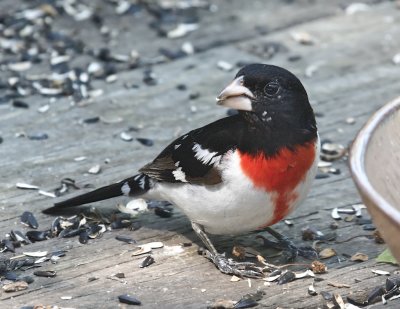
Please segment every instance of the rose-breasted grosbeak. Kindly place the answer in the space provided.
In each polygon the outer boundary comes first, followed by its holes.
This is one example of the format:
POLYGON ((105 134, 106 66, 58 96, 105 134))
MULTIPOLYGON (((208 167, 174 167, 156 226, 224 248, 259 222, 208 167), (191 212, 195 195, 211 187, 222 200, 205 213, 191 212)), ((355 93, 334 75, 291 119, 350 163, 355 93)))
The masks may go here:
POLYGON ((195 231, 208 250, 208 257, 222 272, 253 277, 261 276, 260 270, 249 263, 238 263, 217 252, 206 233, 217 234, 238 234, 261 229, 266 229, 290 248, 296 249, 287 239, 267 227, 276 223, 293 211, 306 196, 316 172, 319 150, 319 142, 314 114, 309 102, 307 94, 299 79, 287 70, 276 66, 261 64, 252 64, 246 66, 239 71, 233 81, 217 96, 217 104, 239 110, 238 114, 221 119, 183 135, 171 143, 150 163, 141 168, 138 174, 116 183, 55 204, 56 208, 70 207, 102 200, 122 195, 169 201, 181 209, 189 218, 195 231))

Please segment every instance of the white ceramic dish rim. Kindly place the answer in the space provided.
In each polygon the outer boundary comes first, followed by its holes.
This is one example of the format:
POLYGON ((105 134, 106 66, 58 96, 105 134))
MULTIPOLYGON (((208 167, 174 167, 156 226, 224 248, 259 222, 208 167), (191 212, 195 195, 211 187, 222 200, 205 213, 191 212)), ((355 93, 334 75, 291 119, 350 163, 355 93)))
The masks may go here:
POLYGON ((350 166, 353 176, 353 178, 359 188, 361 188, 363 192, 387 217, 396 222, 400 227, 400 212, 389 203, 374 189, 369 180, 366 172, 364 155, 367 149, 368 144, 373 134, 380 124, 384 122, 391 114, 400 108, 400 98, 399 96, 385 105, 377 111, 372 116, 363 127, 358 134, 352 145, 350 155, 350 166))

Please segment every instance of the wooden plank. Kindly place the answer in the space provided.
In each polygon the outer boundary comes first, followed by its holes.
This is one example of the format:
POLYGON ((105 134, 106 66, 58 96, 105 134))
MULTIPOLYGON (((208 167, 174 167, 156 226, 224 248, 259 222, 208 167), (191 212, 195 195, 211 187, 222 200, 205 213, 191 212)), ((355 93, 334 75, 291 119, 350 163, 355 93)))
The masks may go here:
MULTIPOLYGON (((72 177, 80 183, 91 183, 98 187, 130 175, 138 168, 153 158, 173 137, 224 115, 226 111, 214 107, 214 97, 236 72, 224 72, 215 67, 218 60, 226 60, 233 64, 239 61, 267 61, 254 52, 254 46, 261 46, 267 42, 279 42, 290 51, 277 53, 269 62, 286 67, 298 74, 305 84, 316 111, 325 115, 318 120, 322 138, 329 138, 345 145, 351 142, 361 125, 377 107, 397 95, 399 87, 398 68, 391 63, 391 58, 400 48, 397 38, 400 33, 396 23, 400 18, 400 12, 395 10, 393 2, 376 5, 368 12, 349 17, 339 13, 335 16, 288 27, 290 18, 273 28, 270 34, 253 37, 247 34, 264 16, 254 2, 237 16, 249 23, 244 36, 234 37, 234 28, 224 46, 209 48, 201 53, 169 63, 154 66, 154 71, 161 81, 156 87, 142 85, 143 70, 120 73, 117 82, 110 85, 99 82, 94 86, 105 88, 105 95, 86 107, 71 106, 66 99, 57 100, 46 115, 38 114, 35 109, 44 101, 42 97, 29 97, 31 109, 19 110, 0 105, 1 136, 5 139, 1 148, 0 203, 1 211, 0 230, 2 235, 13 229, 27 230, 20 226, 18 216, 28 208, 36 214, 42 229, 48 227, 52 218, 39 212, 52 204, 53 200, 39 195, 35 192, 17 190, 14 183, 21 181, 35 184, 46 190, 56 187, 63 177, 72 177), (154 138, 154 147, 120 141, 118 135, 130 126, 144 126, 135 136, 154 138), (308 31, 317 39, 316 44, 304 47, 292 40, 290 33, 301 30, 308 31), (79 124, 82 119, 99 115, 107 117, 124 117, 124 122, 110 125, 100 123, 89 125, 79 124), (49 140, 37 142, 15 137, 19 131, 34 132, 48 132, 49 140), (100 175, 86 175, 87 170, 96 163, 102 164, 103 170, 100 175), (311 79, 304 76, 307 66, 322 63, 311 79), (127 90, 123 86, 126 81, 139 84, 141 88, 127 90), (180 82, 186 84, 189 90, 184 92, 175 89, 180 82), (187 100, 191 92, 200 92, 200 97, 195 100, 187 100), (288 57, 295 54, 302 55, 300 61, 290 62, 288 57), (355 125, 346 124, 345 119, 350 116, 356 119, 355 125), (87 160, 77 163, 73 158, 86 155, 87 160), (196 113, 191 112, 191 106, 198 108, 196 113), (195 69, 187 70, 188 65, 195 65, 195 69), (106 158, 110 158, 110 164, 103 163, 106 158)), ((267 286, 260 280, 244 280, 232 283, 229 276, 220 274, 211 263, 197 254, 197 246, 201 245, 191 230, 187 219, 177 209, 171 219, 160 219, 151 213, 141 216, 142 228, 134 233, 124 230, 105 233, 103 237, 82 245, 75 239, 53 239, 23 248, 30 251, 68 249, 66 256, 56 265, 46 264, 45 268, 54 269, 59 274, 54 278, 37 278, 28 290, 10 294, 1 293, 2 306, 13 308, 41 303, 76 308, 116 308, 118 295, 129 292, 137 296, 146 308, 203 308, 220 298, 237 300, 244 294, 261 289, 267 294, 259 303, 268 308, 315 308, 324 306, 321 296, 312 297, 307 295, 307 286, 314 280, 305 278, 282 286, 274 284, 267 286), (131 257, 132 246, 119 243, 114 238, 117 234, 129 234, 139 242, 162 241, 169 247, 190 241, 195 244, 174 255, 169 248, 154 250, 155 264, 143 270, 137 267, 141 259, 131 257), (118 272, 123 272, 127 277, 119 281, 107 278, 118 272), (71 300, 62 300, 60 296, 72 296, 71 300), (99 277, 94 281, 88 282, 88 277, 99 277)), ((347 242, 320 244, 324 247, 333 247, 338 253, 341 263, 336 257, 326 261, 329 268, 328 273, 320 276, 323 280, 315 283, 316 289, 340 293, 343 297, 358 291, 366 291, 384 282, 385 278, 373 274, 371 270, 376 268, 393 272, 398 267, 376 264, 373 258, 385 248, 364 237, 359 237, 347 242), (368 254, 371 260, 363 263, 350 262, 343 254, 351 255, 358 251, 368 254), (352 288, 340 289, 328 285, 329 281, 349 284, 352 288)), ((333 163, 343 173, 317 180, 307 201, 292 215, 294 226, 290 228, 283 223, 276 224, 277 229, 299 242, 302 228, 312 226, 324 232, 330 232, 330 209, 360 202, 347 168, 345 160, 333 163)), ((254 247, 267 255, 271 251, 262 249, 254 234, 237 237, 213 237, 220 251, 230 252, 233 242, 254 247)), ((352 222, 339 221, 337 241, 342 241, 356 235, 371 234, 352 222)), ((332 7, 324 11, 321 3, 314 11, 305 6, 301 8, 303 16, 294 23, 310 20, 313 13, 332 13, 332 7)), ((292 6, 284 4, 270 22, 278 23, 285 14, 295 14, 292 6)), ((212 46, 214 41, 198 30, 198 43, 212 46)), ((97 203, 110 210, 125 198, 97 203)), ((222 16, 228 17, 241 2, 235 2, 231 12, 224 1, 222 16)), ((398 308, 398 301, 388 302, 386 308, 398 308)), ((213 20, 213 28, 218 26, 217 20, 213 20)))

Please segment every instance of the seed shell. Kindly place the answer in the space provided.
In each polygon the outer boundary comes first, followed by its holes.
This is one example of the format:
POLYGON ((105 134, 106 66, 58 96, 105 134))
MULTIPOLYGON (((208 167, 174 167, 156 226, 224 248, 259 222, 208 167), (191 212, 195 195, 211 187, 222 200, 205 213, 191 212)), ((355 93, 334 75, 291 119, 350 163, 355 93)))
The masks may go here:
POLYGON ((32 212, 26 211, 21 215, 21 223, 35 229, 39 228, 37 227, 39 226, 37 221, 32 212))
POLYGON ((140 268, 144 268, 149 266, 153 264, 154 262, 155 264, 155 262, 154 258, 150 255, 146 257, 140 264, 140 268))
POLYGON ((55 277, 56 275, 56 271, 42 270, 37 270, 39 271, 35 271, 33 274, 39 277, 55 277))
POLYGON ((141 301, 136 298, 135 297, 128 294, 126 294, 118 296, 119 301, 122 303, 128 304, 131 305, 141 305, 141 301))

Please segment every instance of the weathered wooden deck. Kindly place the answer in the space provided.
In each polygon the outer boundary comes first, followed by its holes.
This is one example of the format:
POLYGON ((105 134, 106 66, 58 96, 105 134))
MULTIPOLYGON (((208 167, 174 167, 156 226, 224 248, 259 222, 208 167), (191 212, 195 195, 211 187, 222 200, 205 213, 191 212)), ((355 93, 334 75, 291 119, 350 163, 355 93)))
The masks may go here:
MULTIPOLYGON (((348 15, 343 12, 345 1, 217 1, 218 12, 200 12, 200 28, 186 37, 174 40, 160 37, 149 26, 151 15, 145 10, 135 17, 110 15, 105 23, 119 30, 113 50, 125 54, 136 48, 147 59, 157 56, 159 47, 179 49, 183 42, 190 41, 199 52, 181 59, 153 65, 153 70, 160 82, 153 87, 143 84, 143 68, 118 73, 118 80, 111 84, 95 80, 95 88, 103 88, 105 93, 86 106, 71 106, 68 99, 58 99, 45 114, 38 113, 37 108, 49 100, 37 95, 24 98, 30 109, 17 109, 8 104, 0 105, 0 135, 4 140, 0 145, 0 234, 2 239, 11 229, 28 230, 18 222, 23 210, 31 210, 39 220, 39 229, 49 228, 52 217, 40 212, 53 204, 54 199, 15 188, 17 182, 31 183, 49 191, 57 187, 62 178, 70 177, 81 183, 90 183, 97 187, 129 176, 150 160, 175 136, 225 115, 226 110, 215 106, 215 96, 234 75, 237 68, 227 72, 217 68, 217 62, 223 60, 233 64, 240 62, 265 62, 285 67, 297 74, 304 83, 316 112, 321 137, 348 146, 373 111, 400 94, 400 67, 392 62, 392 57, 400 51, 400 10, 393 1, 372 1, 368 11, 348 15), (132 126, 142 127, 139 132, 131 132, 134 137, 152 138, 155 142, 153 147, 146 147, 135 141, 128 143, 121 140, 118 135, 132 126), (81 120, 96 116, 111 118, 122 117, 123 122, 112 124, 82 124, 81 120), (291 33, 306 31, 314 37, 314 45, 303 45, 293 40, 291 33), (50 136, 47 140, 36 141, 15 137, 20 132, 34 133, 45 132, 50 136), (87 174, 87 169, 100 163, 103 171, 98 175, 87 174), (187 99, 192 92, 201 94, 195 101, 187 99), (137 84, 139 88, 125 88, 125 82, 137 84), (175 87, 184 83, 188 89, 182 92, 175 87), (87 156, 85 161, 76 162, 73 158, 87 156), (354 124, 346 123, 348 116, 356 119, 354 124), (268 57, 270 48, 277 48, 276 53, 268 57)), ((321 295, 309 296, 306 288, 313 282, 312 278, 302 279, 283 285, 265 285, 263 280, 231 282, 229 276, 221 274, 211 263, 197 254, 198 241, 191 229, 188 220, 175 208, 173 218, 163 219, 149 213, 140 217, 142 228, 136 231, 118 230, 105 233, 103 237, 82 245, 77 238, 55 238, 17 249, 16 255, 24 251, 67 249, 67 254, 56 264, 47 263, 43 268, 58 271, 55 278, 37 278, 27 290, 11 293, 0 292, 1 308, 19 308, 25 305, 54 305, 71 308, 118 308, 118 294, 130 293, 140 299, 144 308, 205 308, 218 299, 239 300, 242 295, 261 289, 265 294, 259 306, 269 308, 322 308, 325 303, 321 295), (115 241, 115 235, 130 235, 140 243, 162 241, 167 247, 190 241, 195 244, 177 253, 166 248, 154 250, 155 264, 143 269, 138 266, 143 257, 131 257, 134 246, 115 241), (120 271, 127 277, 118 281, 109 278, 120 271), (87 281, 91 277, 98 277, 95 281, 87 281), (60 299, 69 295, 72 299, 60 299)), ((385 281, 385 277, 372 274, 371 268, 394 272, 399 267, 377 264, 374 259, 385 247, 364 236, 342 243, 324 243, 321 247, 333 247, 339 255, 325 261, 329 268, 327 274, 316 275, 324 280, 314 283, 317 292, 328 291, 346 295, 369 290, 385 281), (368 254, 368 262, 351 262, 348 257, 357 252, 368 254), (329 282, 348 284, 349 288, 332 287, 329 282)), ((330 232, 331 209, 361 202, 344 159, 333 164, 342 174, 315 180, 312 191, 304 204, 291 216, 294 226, 278 223, 275 228, 301 243, 301 228, 312 226, 324 232, 330 232)), ((91 47, 99 47, 104 45, 96 27, 88 22, 75 25, 64 16, 57 23, 58 27, 73 31, 91 47)), ((230 251, 234 243, 263 250, 252 234, 236 238, 214 237, 220 251, 230 251)), ((338 242, 356 235, 371 234, 355 222, 338 221, 338 242)), ((2 0, 0 10, 17 10, 24 1, 2 0)), ((103 207, 115 208, 116 203, 128 201, 121 199, 97 203, 103 207)), ((384 308, 399 308, 399 299, 388 303, 384 308)), ((78 64, 87 63, 83 57, 74 60, 78 64)), ((39 73, 49 72, 44 66, 39 73)), ((381 308, 379 303, 369 308, 381 308)), ((9 258, 14 254, 1 253, 9 258)))

